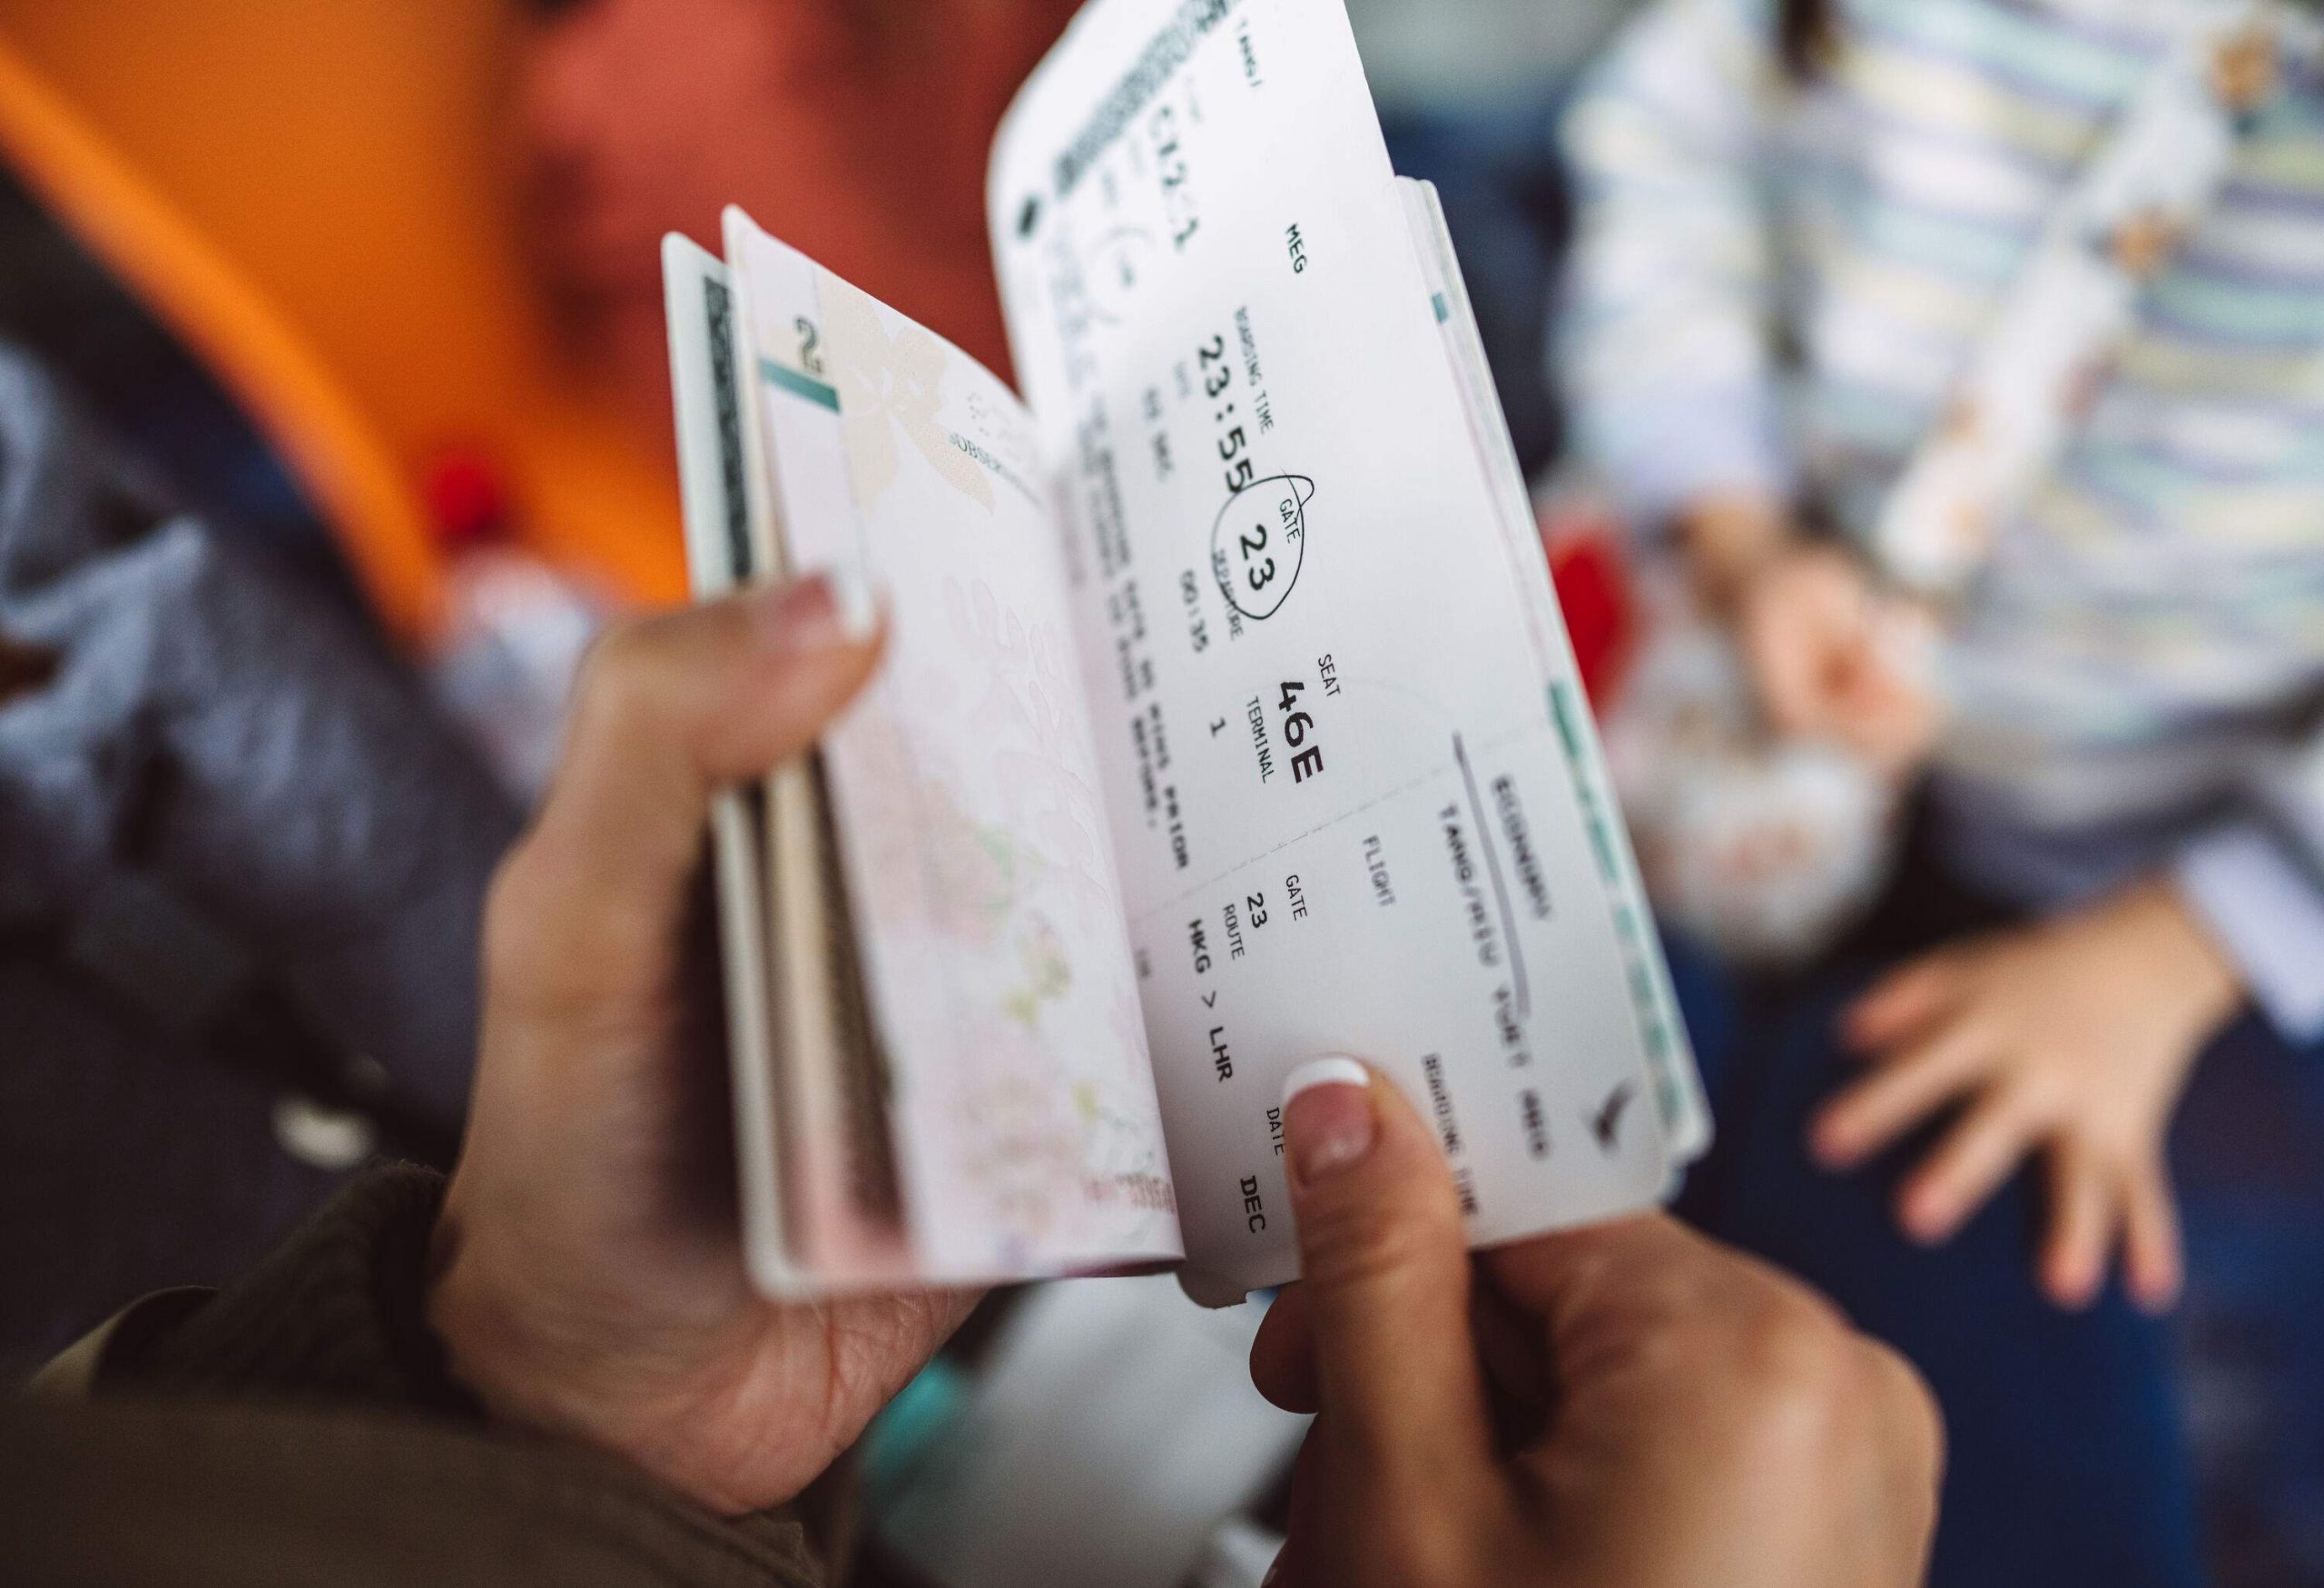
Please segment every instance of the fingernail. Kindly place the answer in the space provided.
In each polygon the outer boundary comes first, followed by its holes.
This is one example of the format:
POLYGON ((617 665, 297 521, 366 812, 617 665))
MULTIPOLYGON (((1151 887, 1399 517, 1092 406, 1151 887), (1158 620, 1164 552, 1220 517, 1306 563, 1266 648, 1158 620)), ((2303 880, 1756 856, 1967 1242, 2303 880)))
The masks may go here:
POLYGON ((1373 1146, 1376 1127, 1370 1092, 1371 1074, 1363 1064, 1350 1057, 1333 1055, 1309 1060, 1292 1071, 1284 1084, 1283 1119, 1293 1179, 1301 1183, 1309 1182, 1363 1160, 1373 1146))
POLYGON ((872 638, 879 626, 880 602, 874 589, 859 568, 837 566, 822 570, 821 576, 829 593, 839 634, 848 643, 860 644, 872 638))
POLYGON ((761 593, 758 610, 771 642, 786 648, 810 649, 862 643, 874 636, 879 626, 880 602, 860 571, 851 567, 834 567, 812 573, 761 593))

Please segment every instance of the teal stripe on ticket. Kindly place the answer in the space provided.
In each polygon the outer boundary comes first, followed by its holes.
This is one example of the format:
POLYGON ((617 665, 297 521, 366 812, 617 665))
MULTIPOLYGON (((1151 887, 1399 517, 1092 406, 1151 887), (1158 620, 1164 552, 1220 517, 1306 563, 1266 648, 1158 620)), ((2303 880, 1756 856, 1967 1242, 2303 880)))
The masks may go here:
POLYGON ((1441 324, 1449 321, 1450 315, 1449 306, 1443 293, 1432 294, 1433 305, 1436 321, 1441 324))
POLYGON ((763 377, 777 388, 836 412, 840 410, 839 396, 834 388, 763 357, 758 364, 763 377))
POLYGON ((1567 688, 1562 683, 1551 682, 1549 691, 1553 718, 1566 755, 1578 770, 1581 758, 1581 746, 1578 730, 1573 720, 1573 709, 1567 688))

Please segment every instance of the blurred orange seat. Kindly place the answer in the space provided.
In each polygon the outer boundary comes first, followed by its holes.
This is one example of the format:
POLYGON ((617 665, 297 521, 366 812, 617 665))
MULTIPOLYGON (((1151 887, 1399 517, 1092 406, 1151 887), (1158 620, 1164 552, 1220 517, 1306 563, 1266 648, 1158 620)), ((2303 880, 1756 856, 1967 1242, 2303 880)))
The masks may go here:
POLYGON ((546 554, 638 602, 677 599, 685 588, 665 442, 645 435, 615 398, 562 359, 519 244, 513 165, 497 123, 518 18, 507 0, 0 0, 0 157, 222 380, 280 449, 336 534, 385 620, 408 640, 424 640, 440 614, 443 577, 422 495, 427 469, 448 449, 484 457, 503 478, 523 533, 546 554))

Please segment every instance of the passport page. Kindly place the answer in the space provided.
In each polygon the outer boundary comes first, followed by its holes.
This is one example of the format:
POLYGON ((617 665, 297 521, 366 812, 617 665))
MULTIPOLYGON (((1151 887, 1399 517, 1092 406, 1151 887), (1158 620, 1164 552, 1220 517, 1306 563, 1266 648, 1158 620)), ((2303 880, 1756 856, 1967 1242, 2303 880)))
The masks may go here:
POLYGON ((1172 1191, 1049 509, 1025 409, 1000 380, 950 344, 728 212, 726 242, 743 337, 744 407, 786 563, 799 571, 847 565, 863 571, 890 604, 889 647, 878 676, 822 742, 822 768, 870 1018, 884 1059, 887 1113, 916 1274, 938 1281, 1016 1277, 1178 1256, 1172 1191))
POLYGON ((1195 1294, 1217 1302, 1295 1276, 1278 1103, 1285 1074, 1309 1055, 1345 1051, 1376 1062, 1436 1126, 1480 1244, 1651 1205, 1699 1124, 1657 1071, 1692 1074, 1644 910, 1627 888, 1628 845, 1600 794, 1594 737, 1536 543, 1506 532, 1511 488, 1482 455, 1441 319, 1452 306, 1429 284, 1340 0, 1100 0, 1085 9, 1002 123, 987 196, 1016 364, 1056 486, 1087 688, 1195 1294))
MULTIPOLYGON (((711 831, 745 1242, 753 1276, 763 1290, 781 1295, 802 1287, 784 1246, 785 1209, 773 1086, 776 1061, 772 999, 773 943, 766 893, 769 868, 766 788, 724 790, 713 801, 711 831)), ((744 490, 744 453, 734 375, 733 296, 724 261, 681 236, 664 239, 663 260, 684 524, 691 587, 700 600, 727 596, 760 575, 744 490)))

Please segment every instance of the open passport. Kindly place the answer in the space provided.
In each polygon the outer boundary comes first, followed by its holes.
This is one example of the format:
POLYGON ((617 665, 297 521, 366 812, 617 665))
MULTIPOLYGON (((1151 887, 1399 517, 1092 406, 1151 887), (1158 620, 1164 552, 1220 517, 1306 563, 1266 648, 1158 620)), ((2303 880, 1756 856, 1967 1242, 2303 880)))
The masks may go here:
POLYGON ((992 245, 1019 388, 729 211, 722 261, 674 235, 665 252, 689 554, 700 593, 842 565, 885 593, 891 636, 880 675, 810 757, 720 804, 714 824, 747 1242, 756 1282, 780 1296, 1006 1279, 1173 1261, 1195 1298, 1217 1305, 1296 1277, 1279 1109, 1282 1080, 1305 1058, 1336 1051, 1370 1060, 1434 1123, 1480 1246, 1652 1205, 1707 1140, 1709 1121, 1434 191, 1393 174, 1341 0, 1094 0, 1029 81, 1000 126, 989 167, 992 245))

